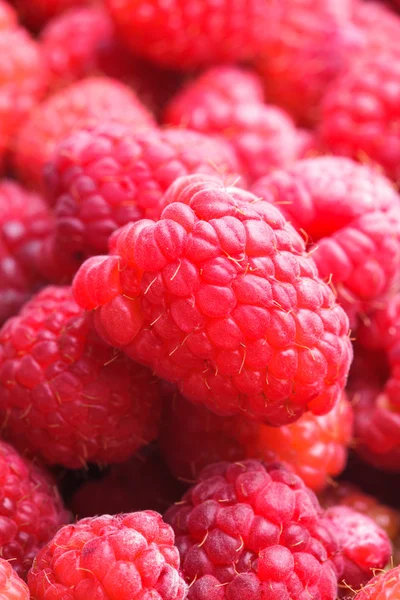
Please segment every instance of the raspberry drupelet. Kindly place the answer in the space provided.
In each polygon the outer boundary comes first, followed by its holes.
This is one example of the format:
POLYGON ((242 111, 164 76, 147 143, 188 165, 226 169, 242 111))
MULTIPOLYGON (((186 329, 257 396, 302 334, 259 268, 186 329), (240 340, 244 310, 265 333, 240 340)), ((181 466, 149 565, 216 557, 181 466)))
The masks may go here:
POLYGON ((276 428, 256 423, 241 417, 221 417, 212 413, 204 407, 191 404, 177 393, 173 398, 165 401, 160 436, 160 445, 165 459, 174 476, 184 481, 192 481, 196 479, 201 469, 214 462, 222 460, 230 461, 252 458, 262 459, 266 462, 277 461, 282 462, 302 478, 305 484, 316 492, 326 487, 332 478, 340 474, 346 466, 348 446, 352 438, 353 427, 353 417, 351 404, 344 395, 328 414, 320 416, 307 413, 294 423, 276 428))
POLYGON ((254 459, 237 463, 217 463, 205 468, 200 475, 198 482, 184 495, 182 500, 166 512, 166 519, 172 526, 176 535, 176 543, 180 552, 183 573, 189 585, 188 600, 280 600, 316 598, 323 600, 335 600, 337 591, 337 579, 341 565, 341 557, 336 555, 336 563, 331 560, 340 549, 329 523, 323 519, 317 499, 298 477, 278 464, 266 466, 254 459))
MULTIPOLYGON (((0 441, 0 488, 2 492, 2 498, 0 508, 0 519, 1 553, 2 558, 8 561, 19 576, 24 577, 31 566, 33 560, 37 553, 49 540, 55 533, 60 526, 68 522, 69 516, 63 505, 53 480, 43 469, 19 455, 15 449, 5 442, 0 441)), ((0 576, 0 594, 1 590, 1 574, 0 576)))
POLYGON ((30 597, 28 588, 26 584, 17 574, 13 569, 10 562, 1 558, 0 559, 0 596, 1 600, 29 600, 30 597))
POLYGON ((13 27, 17 24, 17 16, 15 12, 11 6, 10 6, 6 0, 0 0, 0 31, 5 29, 9 29, 13 27))
POLYGON ((157 224, 146 219, 127 225, 110 237, 110 256, 93 257, 84 263, 73 281, 76 300, 84 309, 93 310, 97 331, 111 344, 124 349, 130 357, 152 368, 156 375, 178 385, 183 396, 222 415, 244 414, 274 425, 286 424, 297 419, 308 409, 318 415, 329 412, 339 398, 343 389, 352 355, 351 343, 348 336, 348 319, 328 286, 318 278, 315 263, 305 252, 304 242, 276 207, 239 188, 228 187, 219 179, 202 175, 178 178, 165 195, 166 206, 157 224))
POLYGON ((88 125, 92 125, 101 121, 116 121, 136 129, 154 127, 153 117, 132 91, 126 86, 108 77, 88 77, 69 86, 53 94, 35 108, 30 117, 20 130, 14 151, 14 163, 20 178, 33 186, 42 187, 43 183, 43 170, 47 161, 52 157, 56 145, 74 131, 88 125))
POLYGON ((354 600, 397 600, 400 596, 400 566, 379 574, 366 584, 364 588, 356 595, 354 600))
POLYGON ((359 313, 367 313, 393 293, 400 266, 400 197, 391 182, 375 170, 346 158, 327 156, 302 160, 285 170, 277 170, 256 182, 252 188, 253 194, 275 203, 296 229, 306 235, 321 278, 331 281, 341 303, 346 309, 353 328, 359 313))
POLYGON ((148 600, 185 600, 187 587, 179 572, 180 559, 178 550, 174 545, 174 535, 171 527, 164 522, 158 513, 150 511, 114 515, 105 515, 81 520, 74 524, 62 528, 37 556, 28 577, 28 583, 31 595, 34 600, 47 600, 50 596, 54 600, 81 600, 85 598, 100 600, 148 600))
POLYGON ((0 419, 4 435, 23 451, 40 457, 50 464, 59 464, 69 468, 80 468, 88 462, 109 463, 123 461, 157 435, 160 407, 160 395, 157 383, 150 372, 105 344, 90 327, 89 318, 74 302, 71 287, 47 287, 23 307, 19 315, 7 321, 0 331, 0 419))

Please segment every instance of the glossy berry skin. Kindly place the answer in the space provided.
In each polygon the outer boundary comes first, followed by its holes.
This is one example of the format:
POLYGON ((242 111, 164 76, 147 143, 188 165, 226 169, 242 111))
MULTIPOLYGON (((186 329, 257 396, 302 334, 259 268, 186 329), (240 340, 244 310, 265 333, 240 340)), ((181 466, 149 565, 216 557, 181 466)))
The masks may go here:
POLYGON ((75 304, 70 287, 47 287, 23 307, 19 315, 9 320, 0 331, 0 418, 5 436, 13 441, 21 450, 42 458, 49 464, 60 464, 70 468, 80 468, 88 462, 110 463, 123 461, 157 434, 159 411, 159 390, 150 372, 104 344, 91 329, 87 315, 75 304))
POLYGON ((29 600, 30 597, 28 588, 26 584, 17 574, 13 569, 10 562, 0 558, 0 596, 1 600, 29 600))
POLYGON ((133 128, 150 127, 154 125, 153 117, 141 103, 132 90, 116 81, 106 77, 88 77, 69 86, 53 94, 38 106, 21 129, 17 139, 14 155, 14 163, 20 177, 32 186, 42 187, 43 183, 43 170, 47 161, 52 157, 55 147, 64 137, 69 136, 72 132, 85 126, 94 124, 104 120, 115 121, 133 128))
POLYGON ((345 506, 335 506, 328 509, 325 513, 325 517, 331 521, 341 544, 344 563, 343 582, 352 589, 358 589, 373 577, 375 569, 383 569, 387 564, 392 553, 392 547, 386 532, 379 527, 371 518, 345 506))
POLYGON ((174 544, 174 535, 170 526, 163 522, 162 518, 157 512, 144 511, 113 516, 107 515, 84 519, 74 524, 62 528, 37 556, 28 578, 29 589, 34 600, 46 600, 50 597, 55 600, 90 598, 98 600, 125 600, 153 598, 157 600, 183 600, 186 596, 186 586, 179 573, 179 553, 174 544))
POLYGON ((107 252, 108 240, 111 233, 123 225, 143 218, 158 219, 164 206, 162 197, 169 186, 177 177, 194 173, 216 174, 225 172, 227 180, 237 178, 238 166, 234 153, 226 143, 192 131, 175 128, 137 132, 131 128, 110 122, 88 129, 77 131, 59 145, 47 167, 47 194, 55 205, 56 223, 56 243, 60 254, 77 252, 82 259, 94 254, 107 252))
POLYGON ((324 156, 300 161, 288 169, 274 172, 255 183, 252 189, 253 193, 275 203, 295 227, 306 236, 321 278, 332 283, 353 324, 359 312, 367 313, 391 294, 399 271, 400 263, 400 197, 391 182, 375 170, 346 158, 324 156))
POLYGON ((220 180, 202 175, 178 178, 167 192, 165 199, 167 205, 157 223, 145 220, 125 226, 110 239, 111 255, 90 258, 80 269, 74 281, 76 301, 86 309, 93 310, 97 329, 103 337, 139 362, 150 366, 157 375, 177 385, 184 396, 222 415, 245 414, 277 426, 294 421, 307 409, 319 414, 327 413, 341 395, 351 358, 351 345, 347 334, 348 322, 344 312, 335 302, 331 289, 317 277, 315 263, 305 254, 303 241, 275 207, 238 188, 227 187, 220 180))
MULTIPOLYGON (((0 440, 0 488, 2 492, 2 499, 0 509, 0 529, 2 552, 2 558, 9 561, 13 568, 19 576, 24 577, 38 551, 54 534, 58 528, 69 520, 69 516, 63 506, 53 481, 43 469, 25 459, 13 448, 0 440)), ((0 591, 2 578, 0 574, 0 591)))
POLYGON ((352 439, 353 425, 353 417, 351 404, 344 395, 327 415, 319 416, 307 413, 294 423, 276 428, 259 424, 240 417, 221 417, 212 413, 204 407, 191 404, 179 395, 165 401, 160 438, 160 445, 165 459, 174 476, 184 481, 195 481, 202 468, 218 460, 237 461, 246 458, 257 458, 266 462, 277 461, 282 462, 300 476, 308 487, 318 492, 343 471, 347 460, 347 447, 352 439))
POLYGON ((332 600, 336 598, 338 573, 331 559, 339 550, 333 531, 321 516, 321 510, 315 497, 298 477, 277 464, 266 466, 255 460, 233 463, 216 463, 203 470, 197 483, 186 493, 181 501, 167 511, 166 519, 174 529, 181 558, 183 573, 189 585, 188 600, 277 600, 293 598, 304 600, 308 597, 332 600))
POLYGON ((400 566, 379 574, 375 577, 355 596, 355 600, 397 600, 400 593, 400 566))
POLYGON ((25 189, 14 181, 3 179, 0 183, 0 323, 17 312, 22 305, 36 289, 43 279, 41 271, 42 245, 47 237, 53 231, 53 218, 45 202, 39 195, 25 189))
POLYGON ((242 171, 251 182, 274 168, 288 166, 299 156, 301 143, 298 132, 288 114, 275 106, 263 104, 259 80, 248 72, 230 67, 216 67, 207 71, 177 93, 166 108, 164 120, 168 124, 187 127, 204 133, 223 136, 231 145, 236 152, 242 171))
POLYGON ((158 0, 147 2, 143 0, 107 0, 106 4, 115 23, 118 33, 133 53, 149 59, 157 64, 187 70, 214 64, 235 62, 252 59, 260 50, 269 27, 271 8, 262 0, 223 0, 217 3, 207 0, 175 0, 166 4, 158 0))
POLYGON ((89 0, 11 0, 17 10, 19 18, 28 26, 34 29, 39 29, 50 19, 68 9, 73 7, 87 4, 89 0))

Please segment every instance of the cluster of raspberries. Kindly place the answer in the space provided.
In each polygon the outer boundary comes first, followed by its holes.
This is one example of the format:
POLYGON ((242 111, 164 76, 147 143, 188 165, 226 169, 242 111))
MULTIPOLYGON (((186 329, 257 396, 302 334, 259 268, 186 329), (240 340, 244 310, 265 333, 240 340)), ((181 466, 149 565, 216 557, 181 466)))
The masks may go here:
POLYGON ((400 0, 0 0, 0 600, 400 600, 400 219, 400 0))

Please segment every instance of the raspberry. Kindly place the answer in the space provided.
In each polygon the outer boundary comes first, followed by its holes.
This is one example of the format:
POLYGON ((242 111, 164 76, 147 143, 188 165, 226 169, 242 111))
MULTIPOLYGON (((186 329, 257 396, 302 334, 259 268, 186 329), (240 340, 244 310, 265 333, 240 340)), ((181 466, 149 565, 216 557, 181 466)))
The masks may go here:
MULTIPOLYGON (((379 2, 369 1, 367 2, 355 2, 353 8, 353 22, 359 29, 362 36, 362 44, 359 50, 361 53, 368 52, 375 52, 385 48, 393 47, 395 48, 399 46, 400 25, 400 18, 387 6, 379 2), (376 26, 379 22, 379 27, 376 26)), ((356 57, 352 55, 349 60, 354 61, 356 57)))
POLYGON ((47 72, 44 59, 40 52, 38 45, 23 28, 15 27, 2 29, 0 28, 0 172, 2 169, 2 165, 6 152, 13 142, 13 136, 30 113, 32 109, 39 101, 46 91, 47 85, 47 72))
POLYGON ((122 38, 135 54, 142 55, 158 64, 186 70, 218 63, 242 61, 254 58, 260 50, 269 27, 271 8, 264 0, 224 0, 217 2, 210 0, 175 0, 167 3, 157 0, 105 0, 111 15, 122 38))
POLYGON ((329 414, 322 416, 316 416, 310 413, 304 415, 295 423, 277 428, 257 424, 239 417, 222 417, 215 415, 201 406, 194 406, 178 395, 171 400, 165 403, 160 438, 160 444, 169 467, 175 476, 185 481, 194 481, 202 468, 218 460, 232 461, 247 458, 258 458, 267 462, 280 461, 302 478, 306 485, 316 491, 323 489, 331 478, 341 473, 346 464, 347 450, 352 434, 352 407, 344 395, 329 414))
POLYGON ((217 463, 204 469, 199 478, 199 482, 186 493, 182 501, 167 511, 166 519, 173 527, 181 557, 183 574, 190 585, 188 600, 249 600, 265 598, 269 600, 319 598, 323 600, 335 600, 337 590, 337 573, 331 559, 339 549, 329 523, 322 519, 319 504, 313 493, 306 488, 300 478, 278 465, 264 466, 261 462, 248 460, 241 463, 217 463))
POLYGON ((299 134, 289 116, 282 110, 274 106, 263 104, 259 81, 250 73, 232 68, 220 67, 207 71, 180 91, 166 108, 165 122, 174 125, 187 127, 204 133, 222 135, 230 142, 237 154, 242 170, 250 180, 254 180, 273 168, 288 166, 299 156, 299 134))
MULTIPOLYGON (((38 551, 54 534, 59 526, 67 522, 69 517, 63 506, 53 481, 45 471, 22 457, 7 443, 0 441, 0 487, 2 491, 2 498, 0 508, 0 525, 2 558, 9 561, 13 568, 19 576, 24 577, 38 551)), ((2 579, 0 574, 0 587, 2 584, 2 579)))
POLYGON ((65 137, 70 135, 74 131, 88 125, 92 125, 103 120, 115 121, 133 128, 148 127, 155 125, 148 110, 142 105, 133 92, 125 86, 111 79, 103 77, 89 77, 61 90, 48 98, 35 109, 27 122, 21 129, 16 144, 14 159, 16 168, 21 178, 32 185, 42 186, 42 172, 46 162, 50 160, 57 144, 65 137))
POLYGON ((139 512, 114 516, 106 515, 82 520, 73 525, 63 527, 47 545, 39 553, 29 574, 28 583, 32 597, 36 600, 43 600, 50 597, 55 600, 91 598, 101 600, 111 599, 125 600, 154 598, 158 600, 183 600, 186 596, 186 586, 179 573, 179 553, 174 544, 174 535, 172 529, 164 522, 158 513, 150 511, 139 512))
POLYGON ((29 589, 25 583, 15 572, 9 562, 0 558, 0 597, 4 600, 29 600, 29 589))
POLYGON ((298 230, 305 232, 311 245, 311 251, 321 277, 332 282, 353 323, 358 313, 368 312, 391 292, 400 267, 400 198, 390 181, 372 169, 345 158, 324 156, 300 161, 284 171, 276 171, 256 182, 252 188, 253 193, 277 204, 284 214, 298 230))
POLYGON ((35 29, 39 29, 47 21, 51 18, 61 13, 71 7, 87 4, 87 0, 12 0, 18 12, 20 18, 29 26, 35 29))
POLYGON ((3 179, 0 183, 0 323, 17 312, 22 305, 41 282, 41 260, 42 256, 41 247, 44 241, 53 229, 53 220, 48 208, 40 196, 26 190, 17 183, 10 180, 3 179))
POLYGON ((19 315, 9 320, 0 331, 0 420, 3 424, 4 434, 20 449, 41 457, 49 464, 60 464, 70 468, 78 468, 89 462, 111 463, 125 460, 138 448, 156 436, 159 416, 159 391, 150 372, 104 344, 90 328, 88 317, 73 301, 71 288, 47 287, 23 307, 19 315))
POLYGON ((17 17, 15 12, 9 4, 4 0, 0 0, 0 31, 5 29, 9 29, 13 27, 17 24, 17 17))
POLYGON ((94 314, 97 330, 113 345, 123 348, 128 355, 151 367, 157 375, 173 383, 177 381, 182 395, 222 415, 245 413, 263 421, 278 425, 295 421, 307 408, 317 414, 327 413, 339 397, 344 386, 352 352, 346 315, 340 306, 336 305, 330 288, 318 278, 313 260, 305 254, 303 241, 275 207, 238 188, 227 187, 219 180, 201 174, 178 178, 165 195, 166 206, 158 223, 144 220, 126 226, 111 237, 112 255, 91 258, 83 265, 75 278, 74 289, 78 304, 89 310, 97 308, 94 314))
POLYGON ((375 577, 356 595, 355 600, 398 600, 400 593, 400 566, 391 569, 386 572, 379 574, 375 577))
POLYGON ((375 569, 381 569, 385 567, 391 555, 392 549, 390 541, 386 533, 369 517, 345 506, 335 506, 328 509, 325 513, 325 517, 331 521, 340 541, 344 558, 343 583, 351 589, 356 589, 373 577, 375 569))
POLYGON ((364 53, 351 63, 346 71, 327 92, 323 105, 319 134, 322 142, 329 151, 333 153, 379 164, 388 176, 397 181, 400 176, 400 131, 392 125, 400 119, 400 87, 398 83, 400 76, 400 49, 390 48, 383 48, 364 53))
POLYGON ((238 168, 234 153, 223 140, 215 140, 199 133, 175 128, 138 132, 116 123, 106 123, 90 129, 78 131, 61 143, 47 167, 48 194, 54 200, 57 225, 56 238, 57 254, 78 255, 85 258, 97 253, 106 252, 109 235, 121 225, 144 218, 158 219, 162 211, 162 196, 171 183, 179 176, 198 172, 212 174, 218 172, 237 173, 238 168))

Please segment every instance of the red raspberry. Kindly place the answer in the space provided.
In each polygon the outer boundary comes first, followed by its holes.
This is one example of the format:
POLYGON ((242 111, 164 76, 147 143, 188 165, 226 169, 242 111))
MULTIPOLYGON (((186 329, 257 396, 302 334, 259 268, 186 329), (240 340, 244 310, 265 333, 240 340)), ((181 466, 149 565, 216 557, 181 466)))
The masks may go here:
POLYGON ((47 287, 23 307, 19 315, 9 320, 0 331, 0 420, 3 424, 4 434, 22 450, 44 458, 48 464, 61 464, 69 468, 78 468, 89 462, 113 463, 125 460, 139 447, 155 437, 158 429, 159 407, 159 390, 150 372, 104 344, 90 328, 88 317, 73 301, 71 288, 47 287))
POLYGON ((166 524, 158 513, 150 511, 145 511, 113 516, 107 515, 84 519, 73 525, 63 527, 36 557, 28 578, 31 595, 35 600, 46 600, 50 597, 54 600, 79 600, 86 598, 101 600, 130 600, 134 599, 183 600, 186 596, 186 586, 179 573, 179 553, 174 544, 174 535, 171 527, 166 524))
POLYGON ((1 180, 0 185, 0 323, 17 312, 22 305, 41 282, 41 266, 42 252, 41 247, 43 242, 53 229, 53 220, 48 208, 40 196, 26 190, 16 183, 10 180, 1 180))
POLYGON ((331 521, 341 544, 344 561, 343 583, 348 586, 350 590, 358 588, 374 576, 374 569, 383 569, 388 562, 392 552, 391 543, 386 533, 370 518, 346 506, 335 506, 328 509, 325 513, 325 517, 331 521))
POLYGON ((356 595, 355 600, 397 600, 400 596, 400 566, 379 574, 375 577, 356 595))
POLYGON ((265 466, 259 461, 245 461, 241 463, 217 463, 204 469, 199 478, 199 482, 186 493, 182 501, 167 511, 165 519, 172 524, 181 556, 183 573, 190 586, 187 600, 251 600, 255 599, 278 600, 317 598, 324 600, 335 600, 337 590, 337 574, 331 559, 339 549, 329 523, 321 518, 321 511, 317 499, 298 477, 279 465, 265 466))
MULTIPOLYGON (((361 53, 368 52, 375 52, 381 50, 382 48, 399 47, 400 23, 400 18, 387 6, 380 2, 370 1, 366 2, 362 1, 355 1, 353 7, 353 22, 359 29, 362 36, 362 44, 360 48, 361 53)), ((350 54, 350 61, 354 61, 356 57, 350 54)))
POLYGON ((87 4, 89 0, 12 0, 18 12, 19 17, 30 27, 37 29, 43 26, 46 21, 71 7, 87 4))
POLYGON ((44 59, 40 52, 38 45, 22 27, 9 27, 2 30, 0 26, 0 172, 5 154, 13 143, 13 136, 44 94, 47 87, 47 72, 44 59))
POLYGON ((374 170, 348 159, 325 156, 300 161, 284 171, 276 171, 255 183, 252 189, 253 193, 277 204, 284 214, 299 231, 305 232, 311 245, 311 251, 321 277, 332 282, 353 323, 358 313, 369 311, 391 292, 400 268, 400 197, 390 182, 374 170))
POLYGON ((28 588, 24 581, 19 577, 13 569, 10 562, 0 558, 0 597, 4 600, 29 600, 30 597, 28 588))
POLYGON ((224 0, 217 2, 210 0, 175 0, 167 3, 157 0, 105 0, 111 15, 122 38, 132 51, 161 65, 170 66, 185 70, 218 63, 242 61, 254 58, 261 48, 270 25, 271 7, 263 0, 224 0))
POLYGON ((154 121, 150 114, 129 88, 111 79, 103 77, 91 77, 76 83, 56 93, 48 98, 33 111, 30 118, 21 130, 17 140, 14 158, 16 167, 21 178, 33 185, 42 186, 42 172, 46 163, 52 156, 55 148, 58 143, 74 131, 88 125, 92 125, 104 120, 115 121, 136 128, 154 126, 154 121))
POLYGON ((0 440, 0 488, 3 492, 0 507, 0 523, 1 555, 3 559, 8 560, 19 576, 24 577, 38 551, 54 534, 59 527, 68 521, 69 516, 63 507, 62 503, 53 481, 45 471, 22 457, 9 445, 0 440))
POLYGON ((267 462, 280 461, 302 478, 306 485, 316 491, 323 489, 333 477, 341 473, 346 465, 347 457, 347 448, 352 436, 352 407, 344 395, 329 414, 322 416, 316 416, 310 413, 305 414, 295 423, 277 428, 248 421, 242 417, 219 417, 201 406, 192 405, 177 394, 173 400, 165 403, 160 438, 160 444, 169 467, 176 477, 185 481, 195 481, 202 468, 218 460, 232 461, 247 458, 258 458, 267 462))
POLYGON ((90 258, 81 268, 74 281, 75 296, 82 307, 96 310, 94 315, 98 331, 109 341, 143 364, 150 365, 156 374, 173 383, 177 382, 183 395, 219 414, 231 415, 242 412, 272 424, 284 424, 294 421, 307 409, 319 414, 327 413, 339 397, 344 386, 352 352, 348 332, 348 321, 344 312, 335 302, 330 288, 318 278, 313 260, 305 254, 303 241, 274 206, 239 188, 226 187, 220 180, 202 175, 178 178, 165 195, 166 206, 158 223, 145 220, 125 226, 111 238, 112 255, 90 258))
POLYGON ((6 0, 0 0, 0 31, 6 29, 13 28, 17 23, 17 16, 15 12, 6 0))
POLYGON ((222 135, 230 142, 237 154, 242 170, 250 180, 256 179, 275 167, 285 167, 292 163, 300 153, 298 132, 289 116, 277 107, 263 104, 259 81, 251 73, 231 68, 221 67, 209 70, 181 90, 172 100, 165 113, 165 122, 173 125, 184 126, 203 133, 222 135))
POLYGON ((54 199, 57 225, 56 238, 57 254, 78 255, 85 258, 97 253, 106 252, 109 235, 120 226, 143 218, 158 219, 163 209, 162 196, 171 183, 179 176, 195 173, 214 174, 218 172, 238 173, 238 166, 234 153, 226 142, 194 132, 175 128, 138 132, 116 123, 105 123, 96 127, 78 131, 61 143, 47 167, 48 195, 54 199))

